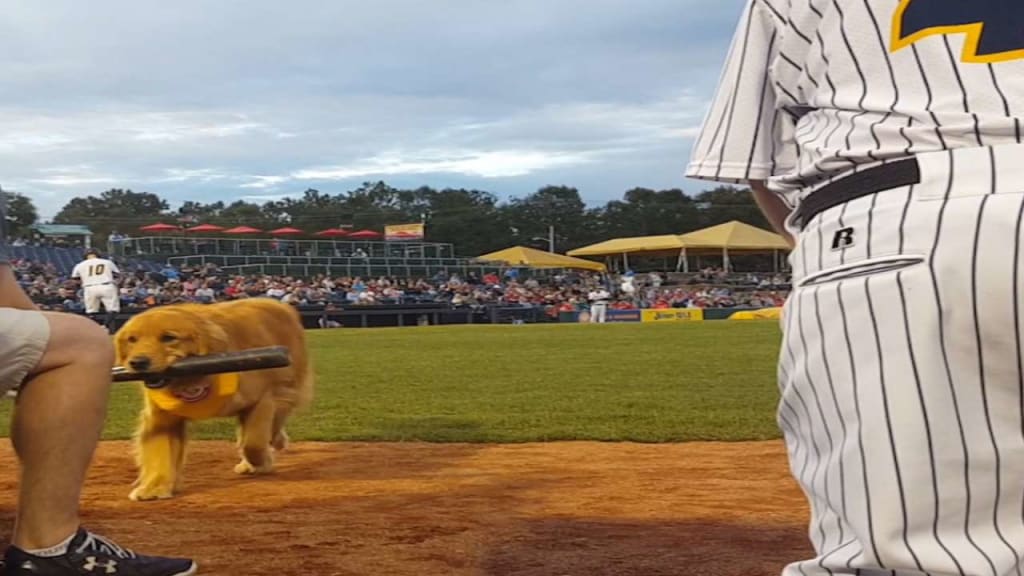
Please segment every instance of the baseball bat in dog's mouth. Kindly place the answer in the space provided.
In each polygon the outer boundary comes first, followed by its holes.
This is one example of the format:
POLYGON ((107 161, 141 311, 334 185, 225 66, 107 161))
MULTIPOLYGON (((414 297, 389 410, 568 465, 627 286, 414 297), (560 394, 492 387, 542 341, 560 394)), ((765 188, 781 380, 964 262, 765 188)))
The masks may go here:
POLYGON ((113 382, 143 381, 148 388, 159 388, 166 385, 167 380, 177 377, 197 376, 231 372, 239 372, 284 367, 289 366, 291 362, 287 347, 281 346, 269 347, 191 357, 182 359, 160 372, 134 372, 122 366, 115 367, 112 371, 113 382))

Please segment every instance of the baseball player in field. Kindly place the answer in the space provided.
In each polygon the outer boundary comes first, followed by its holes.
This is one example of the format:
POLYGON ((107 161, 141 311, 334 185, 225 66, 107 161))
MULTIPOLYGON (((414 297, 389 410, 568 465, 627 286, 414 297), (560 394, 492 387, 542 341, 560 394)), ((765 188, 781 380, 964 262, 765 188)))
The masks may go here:
POLYGON ((80 280, 83 288, 83 297, 87 316, 94 317, 99 314, 101 305, 106 313, 104 324, 108 329, 112 329, 116 313, 120 311, 120 297, 118 288, 115 281, 115 275, 121 272, 113 261, 101 257, 96 249, 88 249, 85 254, 85 260, 81 261, 73 268, 71 276, 80 280))
POLYGON ((1022 339, 1024 184, 1024 1, 1009 0, 748 0, 686 174, 695 178, 750 185, 767 219, 792 241, 793 289, 785 305, 778 375, 781 397, 776 417, 785 437, 791 469, 811 503, 810 536, 817 556, 785 567, 784 575, 1020 575, 1024 569, 1024 350, 1022 339))
POLYGON ((607 319, 607 312, 610 295, 608 291, 599 285, 589 292, 588 297, 591 303, 590 310, 590 323, 606 323, 607 319))

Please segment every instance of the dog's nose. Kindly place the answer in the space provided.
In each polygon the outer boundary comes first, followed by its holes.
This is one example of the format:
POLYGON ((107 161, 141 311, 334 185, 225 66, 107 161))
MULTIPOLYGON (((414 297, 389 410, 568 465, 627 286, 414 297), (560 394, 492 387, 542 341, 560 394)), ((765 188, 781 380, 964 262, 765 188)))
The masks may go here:
POLYGON ((131 359, 129 363, 130 367, 134 370, 139 371, 144 371, 148 369, 151 365, 151 361, 148 357, 144 356, 138 356, 131 359))

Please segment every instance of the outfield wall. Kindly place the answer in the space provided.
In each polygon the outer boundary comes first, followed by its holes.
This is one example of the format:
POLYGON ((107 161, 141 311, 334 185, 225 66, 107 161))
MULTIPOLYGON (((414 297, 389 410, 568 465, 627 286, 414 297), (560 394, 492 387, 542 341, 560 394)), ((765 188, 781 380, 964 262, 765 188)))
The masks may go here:
MULTIPOLYGON (((332 327, 334 322, 346 328, 396 327, 434 325, 485 324, 585 323, 590 321, 589 311, 560 312, 554 319, 541 308, 517 306, 492 306, 477 308, 457 308, 435 304, 383 306, 358 306, 327 310, 315 307, 299 308, 305 327, 309 329, 332 327)), ((667 309, 624 310, 608 310, 606 320, 610 323, 670 323, 721 320, 733 320, 778 319, 781 308, 707 308, 671 308, 667 309)), ((138 311, 118 313, 115 323, 115 329, 119 327, 138 311)))
MULTIPOLYGON (((606 321, 610 323, 667 323, 721 320, 750 320, 769 319, 776 320, 780 318, 781 308, 709 308, 705 309, 697 308, 678 308, 634 310, 607 310, 606 321)), ((559 313, 559 322, 573 323, 590 321, 590 315, 588 311, 577 311, 559 313)))

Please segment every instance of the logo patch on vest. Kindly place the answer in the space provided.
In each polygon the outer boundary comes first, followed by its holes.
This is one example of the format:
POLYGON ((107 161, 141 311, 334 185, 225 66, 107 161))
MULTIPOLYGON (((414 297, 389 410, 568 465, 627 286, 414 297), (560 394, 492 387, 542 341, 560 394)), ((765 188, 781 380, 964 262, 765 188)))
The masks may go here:
POLYGON ((205 384, 196 384, 185 387, 179 388, 172 388, 171 393, 178 399, 184 402, 189 403, 199 402, 205 399, 210 395, 211 387, 205 384))
POLYGON ((891 50, 895 52, 930 36, 964 34, 964 40, 961 61, 965 63, 995 63, 1024 58, 1024 3, 1019 0, 901 0, 893 16, 891 50))

